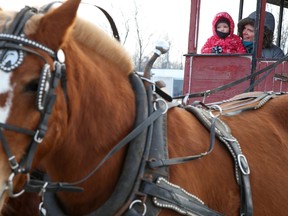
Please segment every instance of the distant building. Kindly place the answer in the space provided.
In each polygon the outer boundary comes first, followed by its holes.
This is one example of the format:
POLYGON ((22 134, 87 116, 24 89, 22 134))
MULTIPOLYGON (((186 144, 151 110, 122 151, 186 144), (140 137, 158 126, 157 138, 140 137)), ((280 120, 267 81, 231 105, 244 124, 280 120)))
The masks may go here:
POLYGON ((155 81, 161 80, 165 82, 166 86, 164 89, 169 95, 174 96, 178 96, 183 94, 183 84, 184 74, 184 70, 174 69, 153 69, 151 70, 152 74, 152 80, 155 81))

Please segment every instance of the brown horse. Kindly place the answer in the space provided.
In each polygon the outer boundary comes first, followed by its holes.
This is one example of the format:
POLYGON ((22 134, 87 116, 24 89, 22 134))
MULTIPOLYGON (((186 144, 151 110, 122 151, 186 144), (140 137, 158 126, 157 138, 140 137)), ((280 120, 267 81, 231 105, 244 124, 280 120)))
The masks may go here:
POLYGON ((40 210, 51 215, 180 215, 240 215, 254 215, 258 216, 287 215, 288 209, 287 199, 288 191, 288 96, 275 97, 264 106, 254 111, 250 110, 233 116, 215 115, 206 108, 197 115, 211 116, 211 129, 207 130, 191 112, 202 108, 172 106, 166 113, 165 102, 154 93, 153 83, 145 87, 133 70, 131 59, 118 42, 91 24, 75 17, 81 0, 68 0, 61 6, 43 15, 27 7, 18 14, 0 11, 1 30, 0 39, 1 61, 0 76, 0 142, 0 188, 1 208, 5 215, 38 215, 38 205, 41 199, 40 210), (220 132, 227 133, 228 137, 213 139, 220 132), (224 123, 224 132, 219 129, 220 119, 224 123), (226 124, 230 126, 233 136, 229 133, 226 124))

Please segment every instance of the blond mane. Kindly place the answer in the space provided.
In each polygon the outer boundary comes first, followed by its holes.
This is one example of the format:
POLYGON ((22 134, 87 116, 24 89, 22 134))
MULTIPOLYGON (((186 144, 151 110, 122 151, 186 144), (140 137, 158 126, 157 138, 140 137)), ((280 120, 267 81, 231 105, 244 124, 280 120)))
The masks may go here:
POLYGON ((75 27, 73 31, 73 37, 79 42, 90 48, 92 48, 99 54, 106 58, 110 59, 114 62, 121 68, 129 73, 133 70, 133 66, 130 55, 128 53, 121 44, 105 32, 95 25, 83 19, 77 18, 76 20, 75 27))

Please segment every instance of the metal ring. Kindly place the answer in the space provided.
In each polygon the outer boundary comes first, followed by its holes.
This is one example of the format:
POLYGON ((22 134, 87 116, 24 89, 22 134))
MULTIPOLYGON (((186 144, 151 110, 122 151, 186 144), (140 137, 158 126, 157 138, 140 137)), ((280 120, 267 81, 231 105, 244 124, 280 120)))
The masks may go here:
POLYGON ((210 113, 209 111, 211 117, 216 118, 220 116, 221 114, 222 116, 223 111, 221 107, 218 105, 214 105, 210 106, 210 108, 215 110, 220 112, 218 113, 220 114, 214 115, 210 109, 210 113))
POLYGON ((25 189, 23 189, 19 192, 14 194, 13 191, 13 181, 15 174, 16 173, 11 173, 11 174, 8 179, 8 183, 7 181, 8 184, 6 190, 8 191, 9 197, 14 198, 18 197, 24 193, 25 191, 25 189))
POLYGON ((167 102, 163 99, 161 98, 157 98, 154 103, 154 110, 157 110, 157 105, 156 107, 157 102, 162 102, 165 106, 165 108, 162 114, 165 114, 168 110, 168 106, 167 102))
POLYGON ((143 211, 142 216, 144 216, 146 214, 147 208, 146 204, 144 203, 140 200, 135 200, 130 204, 129 209, 131 209, 132 208, 134 204, 138 203, 142 203, 143 207, 143 211))

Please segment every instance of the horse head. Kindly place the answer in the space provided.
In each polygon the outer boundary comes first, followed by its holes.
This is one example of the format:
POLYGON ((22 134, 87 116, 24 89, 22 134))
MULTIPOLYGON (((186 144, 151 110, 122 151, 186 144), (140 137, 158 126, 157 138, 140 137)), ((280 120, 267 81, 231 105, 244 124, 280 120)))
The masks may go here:
MULTIPOLYGON (((60 70, 56 53, 63 43, 66 34, 71 27, 74 21, 79 1, 72 1, 62 7, 61 14, 58 10, 45 16, 41 15, 35 15, 34 9, 27 7, 17 14, 10 13, 8 17, 2 10, 1 13, 2 26, 1 41, 1 125, 1 145, 3 149, 1 152, 1 178, 0 182, 2 194, 7 189, 11 196, 15 196, 15 191, 23 186, 17 182, 21 182, 21 173, 29 173, 32 163, 29 158, 36 161, 40 161, 54 147, 45 142, 41 143, 44 134, 56 140, 59 137, 60 125, 64 126, 67 121, 64 116, 54 124, 55 128, 50 131, 46 134, 46 128, 48 123, 46 118, 50 115, 47 107, 48 103, 55 108, 55 113, 59 110, 65 110, 66 106, 56 105, 52 104, 55 99, 52 92, 53 87, 52 78, 55 82, 53 71, 60 70), (65 13, 65 21, 56 25, 49 21, 56 20, 65 13), (42 143, 35 157, 32 147, 42 143), (53 35, 52 37, 42 36, 48 34, 53 35)), ((54 117, 52 115, 49 121, 53 121, 54 117)))
MULTIPOLYGON (((129 84, 128 76, 133 68, 130 57, 116 40, 115 41, 92 24, 76 18, 80 0, 69 0, 57 8, 42 14, 34 8, 26 7, 18 13, 8 13, 0 10, 0 67, 0 128, 1 145, 0 154, 0 167, 1 171, 0 186, 1 209, 8 196, 17 197, 25 191, 24 184, 29 182, 31 170, 40 170, 49 174, 52 180, 70 182, 76 181, 88 174, 110 149, 113 143, 123 137, 132 126, 134 117, 134 95, 129 84), (107 129, 106 121, 112 121, 117 122, 107 129), (84 145, 88 146, 90 153, 84 152, 84 145), (111 136, 109 131, 118 131, 115 135, 111 136), (117 105, 120 109, 114 110, 117 105), (80 171, 79 175, 74 173, 80 171)), ((69 198, 63 197, 64 207, 67 200, 77 203, 77 194, 69 198)), ((80 185, 89 192, 85 196, 89 197, 95 190, 89 191, 85 181, 80 185)), ((111 180, 111 184, 116 181, 119 173, 115 172, 115 179, 111 180)), ((101 198, 105 200, 109 194, 101 198)), ((106 185, 102 182, 99 187, 106 185)), ((73 210, 67 208, 68 212, 73 210)))

